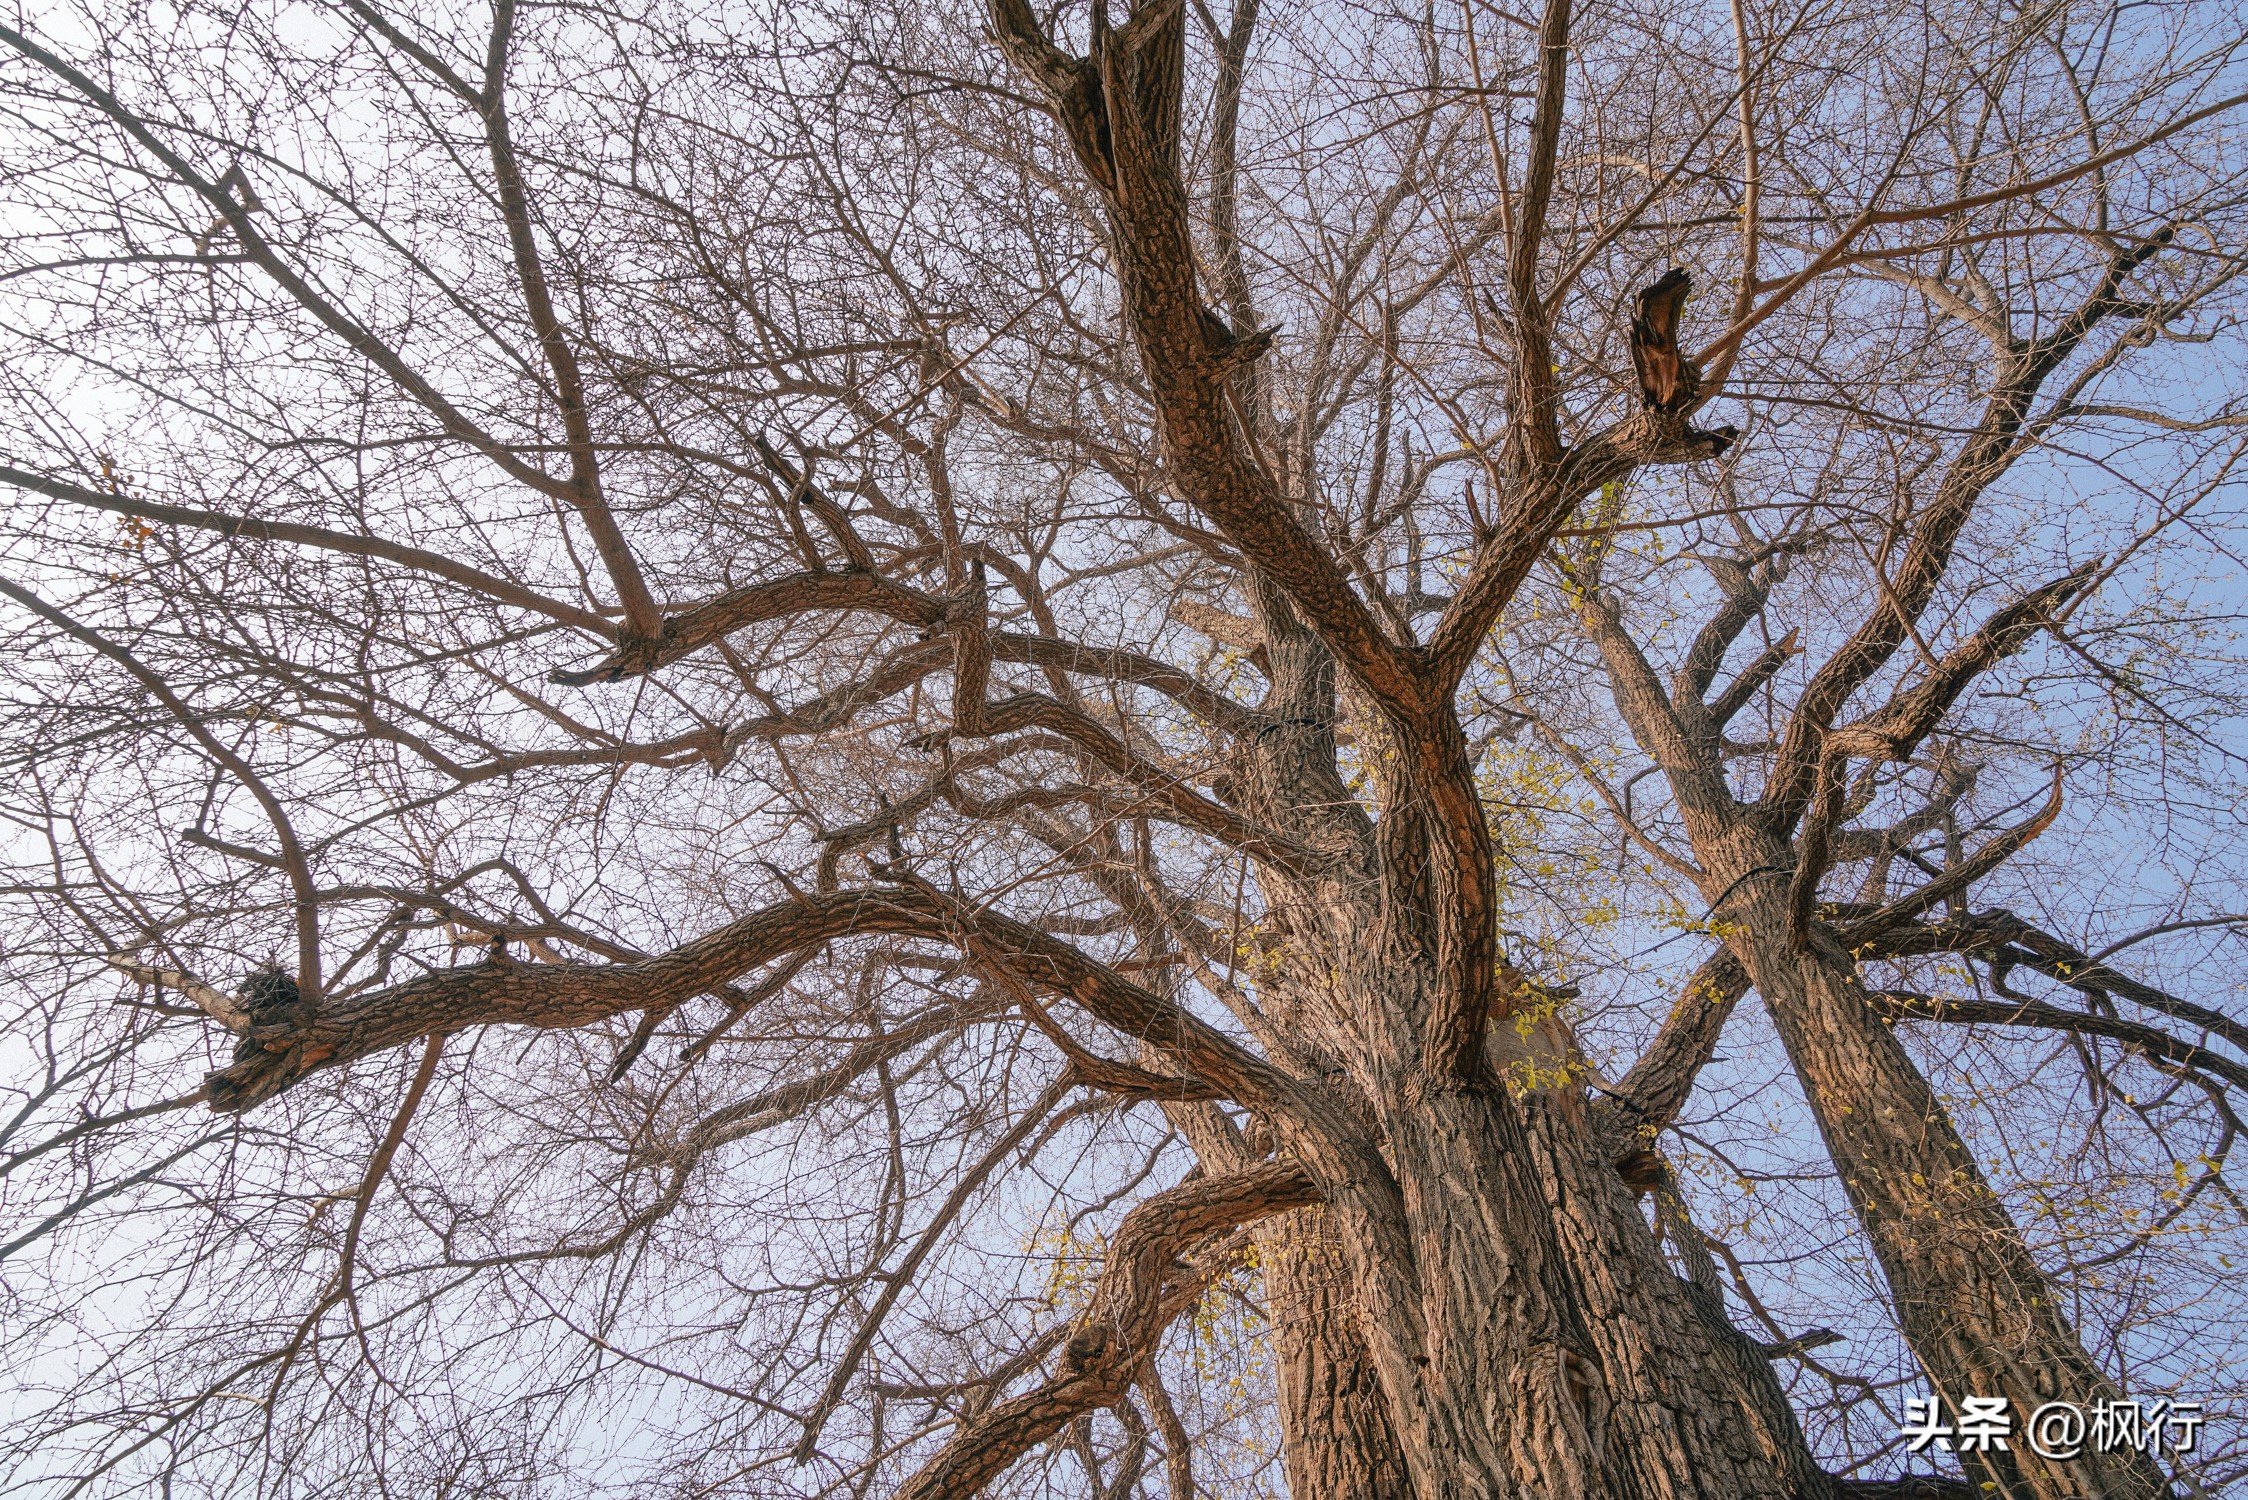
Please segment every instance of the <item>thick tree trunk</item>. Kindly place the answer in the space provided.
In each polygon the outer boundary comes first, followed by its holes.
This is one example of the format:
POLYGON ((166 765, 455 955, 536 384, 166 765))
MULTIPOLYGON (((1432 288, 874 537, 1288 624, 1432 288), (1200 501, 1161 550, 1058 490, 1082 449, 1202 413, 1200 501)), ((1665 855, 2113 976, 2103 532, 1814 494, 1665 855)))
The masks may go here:
MULTIPOLYGON (((1920 1071, 1866 997, 1853 960, 1815 923, 1800 941, 1790 936, 1786 875, 1774 873, 1743 881, 1731 943, 1765 1000, 1844 1185, 1884 1270, 1900 1325, 1935 1391, 1953 1413, 1967 1396, 2007 1398, 2018 1429, 2007 1450, 1960 1454, 1971 1480, 2002 1500, 2150 1500, 2173 1493, 2163 1473, 2143 1452, 2045 1459, 2018 1432, 2030 1413, 2049 1400, 2087 1404, 2119 1395, 2061 1315, 2047 1280, 1920 1071)), ((1760 862, 1782 863, 1773 849, 1760 862)))
POLYGON ((1818 1494, 1821 1481, 1769 1370, 1743 1358, 1744 1340, 1696 1304, 1689 1287, 1671 1271, 1633 1195, 1598 1145, 1574 1082, 1516 1101, 1495 1076, 1482 1086, 1400 1093, 1382 1113, 1381 1130, 1403 1201, 1410 1266, 1386 1265, 1345 1214, 1335 1215, 1374 1365, 1418 1496, 1499 1495, 1576 1500, 1745 1500, 1818 1494), (1401 1330, 1380 1292, 1410 1286, 1418 1329, 1401 1330))
POLYGON ((1293 1500, 1412 1500, 1412 1484, 1375 1369, 1359 1329, 1357 1304, 1342 1247, 1324 1208, 1310 1208, 1268 1220, 1256 1240, 1273 1338, 1287 1484, 1293 1500))
POLYGON ((1430 1366, 1423 1390, 1436 1418, 1406 1440, 1419 1493, 1607 1497, 1810 1497, 1830 1492, 1759 1349, 1725 1325, 1722 1310, 1698 1305, 1691 1287, 1669 1270, 1645 1221, 1610 1163, 1587 1151, 1587 1134, 1554 1112, 1533 1104, 1506 1162, 1528 1166, 1535 1199, 1507 1197, 1514 1173, 1492 1170, 1498 1154, 1468 1149, 1499 1109, 1469 1096, 1440 1111, 1458 1125, 1454 1132, 1410 1132, 1397 1155, 1416 1224, 1416 1260, 1424 1291, 1430 1366), (1559 1295, 1538 1296, 1550 1277, 1559 1295))
MULTIPOLYGON (((1638 1204, 1649 1183, 1645 1165, 1625 1160, 1646 1151, 1639 1135, 1595 1122, 1581 1091, 1582 1054, 1570 1029, 1555 1016, 1528 1027, 1504 1024, 1494 1029, 1486 1049, 1495 1072, 1515 1083, 1549 1182, 1580 1181, 1586 1189, 1573 1200, 1557 1195, 1551 1201, 1563 1247, 1595 1325, 1629 1334, 1648 1329, 1656 1315, 1679 1322, 1667 1339, 1667 1349, 1699 1351, 1715 1402, 1695 1401, 1694 1409, 1745 1466, 1771 1467, 1799 1500, 1818 1500, 1832 1491, 1831 1480, 1813 1460, 1791 1406, 1762 1348, 1732 1326, 1706 1244, 1688 1225, 1683 1231, 1690 1276, 1674 1277, 1661 1251, 1662 1230, 1651 1227, 1638 1204)), ((1673 1198, 1670 1219, 1684 1225, 1684 1210, 1673 1198)), ((1653 1180, 1667 1183, 1667 1169, 1653 1180)))
MULTIPOLYGON (((1719 1296, 1671 1273, 1655 1235, 1587 1118, 1568 1069, 1569 1043, 1519 1037, 1504 1025, 1495 1031, 1490 1058, 1497 1074, 1545 1079, 1517 1103, 1524 1161, 1540 1187, 1533 1211, 1548 1229, 1583 1343, 1550 1345, 1547 1355, 1571 1406, 1558 1425, 1538 1413, 1542 1392, 1513 1383, 1497 1401, 1486 1391, 1479 1410, 1501 1483, 1519 1494, 1675 1497, 1785 1495, 1794 1500, 1834 1500, 1846 1492, 1817 1466, 1763 1349, 1730 1325, 1719 1296), (1557 1442, 1570 1448, 1574 1460, 1532 1457, 1557 1442)), ((1327 1211, 1307 1210, 1270 1221, 1260 1236, 1270 1312, 1275 1325, 1287 1474, 1296 1500, 1492 1492, 1445 1484, 1445 1468, 1423 1456, 1410 1467, 1359 1323, 1371 1314, 1327 1211)), ((1504 1300, 1477 1295, 1468 1281, 1452 1296, 1426 1299, 1434 1328, 1466 1325, 1504 1310, 1504 1300)), ((1495 1355, 1519 1346, 1519 1334, 1487 1326, 1481 1334, 1495 1355)), ((1436 1181, 1477 1177, 1465 1167, 1433 1174, 1436 1181)), ((1461 1212, 1463 1223, 1490 1219, 1480 1208, 1461 1212)), ((1423 1274, 1416 1269, 1391 1272, 1400 1282, 1423 1274)))
MULTIPOLYGON (((1266 1315, 1271 1326, 1285 1475, 1293 1500, 1332 1496, 1352 1500, 1410 1500, 1414 1492, 1404 1456, 1360 1324, 1360 1307, 1338 1233, 1326 1208, 1315 1206, 1278 1215, 1258 1225, 1255 1241, 1266 1315)), ((1237 1172, 1251 1160, 1251 1151, 1222 1111, 1208 1104, 1169 1104, 1164 1112, 1211 1172, 1237 1172)))
MULTIPOLYGON (((1575 1186, 1549 1198, 1568 1263, 1606 1366, 1644 1371, 1657 1383, 1622 1400, 1612 1419, 1637 1451, 1661 1448, 1668 1439, 1704 1457, 1722 1452, 1745 1496, 1751 1476, 1768 1476, 1793 1500, 1820 1500, 1832 1492, 1832 1482, 1810 1455, 1800 1426, 1761 1347, 1731 1326, 1719 1297, 1672 1273, 1642 1212, 1604 1153, 1587 1154, 1590 1137, 1571 1116, 1575 1099, 1540 1098, 1531 1110, 1532 1139, 1550 1184, 1575 1186)), ((1666 1493, 1660 1475, 1649 1475, 1649 1492, 1666 1493)))

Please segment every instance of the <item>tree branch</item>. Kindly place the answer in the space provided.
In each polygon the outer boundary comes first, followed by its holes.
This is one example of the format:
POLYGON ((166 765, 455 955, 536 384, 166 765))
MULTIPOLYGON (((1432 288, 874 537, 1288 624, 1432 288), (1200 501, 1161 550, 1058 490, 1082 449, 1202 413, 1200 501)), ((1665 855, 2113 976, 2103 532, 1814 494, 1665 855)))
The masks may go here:
POLYGON ((363 995, 290 1024, 251 1028, 231 1064, 208 1079, 213 1109, 238 1113, 273 1097, 312 1071, 339 1066, 438 1030, 488 1025, 573 1029, 621 1014, 674 1003, 723 985, 756 966, 839 938, 880 934, 988 944, 1033 986, 1067 997, 1125 1036, 1152 1041, 1195 1077, 1268 1111, 1300 1113, 1304 1100, 1295 1083, 1196 1018, 1066 944, 997 912, 971 910, 923 886, 819 892, 774 905, 658 956, 620 964, 521 964, 500 960, 438 972, 363 995))
POLYGON ((381 539, 320 528, 138 500, 119 493, 104 493, 0 464, 0 483, 82 506, 153 521, 214 531, 228 537, 244 536, 382 560, 445 579, 493 599, 611 639, 616 626, 598 614, 550 598, 514 582, 437 553, 381 539))
POLYGON ((2164 1032, 2158 1028, 2113 1017, 2074 1011, 2034 1001, 2014 1002, 1937 998, 1905 990, 1868 991, 1869 999, 1890 1016, 1940 1021, 2032 1027, 2116 1039, 2172 1064, 2213 1073, 2237 1088, 2248 1089, 2248 1067, 2164 1032))
POLYGON ((970 1500, 1024 1454, 1079 1416, 1116 1403, 1133 1383, 1168 1326, 1225 1267, 1206 1261, 1179 1274, 1173 1263, 1192 1247, 1228 1230, 1319 1201, 1309 1178, 1293 1164, 1274 1161, 1220 1177, 1193 1180, 1149 1198, 1126 1215, 1113 1240, 1091 1305, 1066 1345, 1057 1373, 1031 1391, 1001 1402, 969 1421, 897 1491, 897 1500, 970 1500))

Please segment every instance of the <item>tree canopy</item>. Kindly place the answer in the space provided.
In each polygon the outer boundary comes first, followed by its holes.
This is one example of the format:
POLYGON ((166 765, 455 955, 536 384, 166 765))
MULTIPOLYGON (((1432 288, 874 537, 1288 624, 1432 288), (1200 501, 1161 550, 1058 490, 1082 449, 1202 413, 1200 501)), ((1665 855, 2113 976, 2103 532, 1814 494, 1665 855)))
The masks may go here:
POLYGON ((2219 1495, 2248 1475, 2241 1383, 2248 1206, 2229 1179, 2248 1074, 2240 566, 2248 18, 2232 0, 2032 6, 1542 1, 1542 9, 1168 3, 414 8, 373 0, 75 4, 0 21, 0 616, 8 622, 0 969, 0 1473, 26 1494, 1255 1495, 2219 1495), (1904 1402, 1928 1394, 2204 1403, 2198 1444, 2071 1459, 1902 1451, 1904 1402))

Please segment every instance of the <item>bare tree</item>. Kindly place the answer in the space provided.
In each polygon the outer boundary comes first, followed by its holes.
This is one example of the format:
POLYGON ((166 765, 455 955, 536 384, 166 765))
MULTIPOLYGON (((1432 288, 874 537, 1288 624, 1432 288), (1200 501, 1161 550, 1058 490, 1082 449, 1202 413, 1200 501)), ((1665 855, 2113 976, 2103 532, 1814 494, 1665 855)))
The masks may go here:
POLYGON ((2178 577, 2227 554, 2239 428, 2241 17, 2210 2, 1992 14, 1982 7, 1357 10, 868 9, 419 12, 337 5, 82 11, 7 24, 6 607, 13 621, 5 1188, 18 1483, 40 1491, 806 1494, 1146 1493, 1684 1497, 2215 1493, 2242 1459, 2229 1429, 2189 1454, 1964 1452, 1964 1478, 1887 1479, 1901 1389, 2036 1403, 2228 1392, 2175 1351, 2237 1320, 2217 1266, 2248 1224, 2223 1175, 2248 1064, 2245 1024, 2125 948, 2235 930, 2239 880, 2211 810, 2236 794, 2231 583, 2178 577), (1794 1140, 1848 1225, 1731 1223, 1712 1132, 1766 1107, 1807 1112, 1794 1140), (2118 929, 2039 863, 2120 868, 2148 805, 2194 860, 2121 874, 2155 918, 2118 929), (1903 1340, 1822 1362, 1835 1336, 1767 1298, 1903 1340), (2109 1172, 2056 1187, 2014 1164, 2069 1150, 2109 1172))

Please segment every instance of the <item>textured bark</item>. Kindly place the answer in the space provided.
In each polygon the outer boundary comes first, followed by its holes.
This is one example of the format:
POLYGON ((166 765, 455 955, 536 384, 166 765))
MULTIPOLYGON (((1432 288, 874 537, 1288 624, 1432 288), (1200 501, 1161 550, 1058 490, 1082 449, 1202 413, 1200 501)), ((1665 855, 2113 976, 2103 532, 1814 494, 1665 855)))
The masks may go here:
MULTIPOLYGON (((1912 587, 1870 618, 1804 691, 1765 797, 1753 808, 1734 800, 1714 746, 1722 723, 1702 700, 1717 661, 1767 599, 1768 583, 1742 576, 1668 692, 1591 578, 1579 616, 1603 654, 1615 700, 1639 742, 1665 771, 1703 873, 1706 895, 1725 918, 1728 946, 1767 1005, 1850 1199, 1882 1265, 1901 1328, 1934 1389, 1955 1412, 1963 1397, 2007 1397, 2018 1421, 2049 1399, 2088 1402, 2117 1395, 2059 1312, 2047 1280, 1929 1087, 1858 978, 1856 961, 1814 911, 1846 785, 1847 754, 1902 759, 1924 740, 1973 674, 2022 643, 2061 580, 2004 609, 1883 708, 1837 731, 1820 728, 1884 661, 1933 590, 1975 496, 1999 470, 2036 378, 2017 373, 2000 391, 1915 535, 1900 574, 1912 587)), ((1973 1482, 2008 1500, 2147 1500, 2172 1493, 2164 1476, 2144 1453, 2047 1460, 2017 1441, 2008 1452, 1961 1454, 1973 1482)), ((1991 841, 2015 846, 2051 818, 2051 808, 2018 833, 1991 841)), ((1963 884, 1975 861, 1962 861, 1956 885, 1931 881, 1929 900, 1963 884)))
MULTIPOLYGON (((1617 1413, 1620 1427, 1680 1428, 1697 1452, 1723 1451, 1738 1474, 1774 1476, 1782 1492, 1798 1500, 1821 1500, 1836 1494, 1834 1481, 1815 1462, 1765 1349, 1733 1327, 1706 1247, 1673 1196, 1666 1207, 1683 1255, 1701 1280, 1674 1275, 1638 1203, 1643 1191, 1674 1192, 1674 1184, 1657 1157, 1652 1174, 1644 1168, 1645 1151, 1615 1160, 1612 1136, 1585 1106, 1572 1081, 1529 1093, 1530 1135, 1546 1169, 1552 1211, 1604 1361, 1612 1367, 1629 1364, 1658 1372, 1664 1382, 1617 1413)), ((1650 1492, 1674 1493, 1658 1476, 1650 1492)))
MULTIPOLYGON (((1658 1465, 1628 1464, 1604 1478, 1603 1494, 1692 1495, 1783 1493, 1795 1500, 1838 1500, 1847 1492, 1817 1466, 1763 1348, 1731 1326, 1720 1299, 1671 1274, 1614 1167, 1583 1159, 1568 1121, 1532 1112, 1532 1147, 1549 1183, 1549 1204, 1603 1370, 1660 1367, 1668 1377, 1652 1401, 1611 1404, 1593 1445, 1622 1454, 1684 1447, 1725 1458, 1718 1475, 1697 1475, 1690 1487, 1658 1465), (1560 1188, 1563 1173, 1583 1174, 1579 1192, 1560 1188), (1775 1489, 1751 1489, 1766 1472, 1778 1479, 1775 1489)), ((1397 1500, 1415 1493, 1373 1365, 1356 1326, 1351 1277, 1338 1238, 1320 1209, 1307 1209, 1269 1221, 1258 1237, 1269 1313, 1272 1317, 1289 1492, 1300 1500, 1361 1496, 1397 1500)))
POLYGON ((1267 1221, 1256 1241, 1273 1341, 1288 1492, 1298 1500, 1332 1496, 1369 1500, 1408 1500, 1414 1492, 1378 1376, 1358 1326, 1357 1304, 1342 1246, 1324 1209, 1308 1208, 1267 1221))
MULTIPOLYGON (((1414 1023, 1435 1008, 1424 931, 1394 911, 1423 892, 1400 877, 1426 824, 1395 815, 1376 835, 1396 896, 1391 910, 1367 909, 1362 882, 1278 884, 1277 933, 1319 983, 1268 982, 1262 1000, 1377 1149, 1340 1175, 1324 1176, 1317 1151, 1297 1148, 1289 1120, 1273 1121, 1283 1144, 1320 1178, 1332 1235, 1344 1258, 1364 1345, 1416 1495, 1774 1497, 1807 1492, 1798 1479, 1813 1471, 1767 1368, 1751 1400, 1731 1330, 1712 1326, 1668 1267, 1583 1105, 1581 1060, 1538 996, 1509 971, 1510 1017, 1489 1030, 1485 1063, 1470 1085, 1431 1085, 1414 1023)), ((1272 740, 1234 794, 1257 817, 1294 798, 1342 821, 1356 804, 1320 780, 1333 766, 1317 731, 1272 740)), ((1324 723, 1331 715, 1332 668, 1275 613, 1263 622, 1287 717, 1324 723)), ((1307 1393, 1357 1389, 1353 1375, 1290 1369, 1282 1380, 1307 1393)), ((1293 830, 1305 843, 1323 847, 1349 830, 1303 822, 1293 830)), ((1342 1412, 1327 1420, 1347 1432, 1359 1418, 1342 1412)))
MULTIPOLYGON (((1253 1240, 1272 1340, 1285 1472, 1290 1496, 1364 1497, 1368 1500, 1409 1500, 1413 1493, 1411 1478, 1360 1323, 1360 1306, 1341 1240, 1326 1208, 1314 1205, 1268 1218, 1257 1226, 1253 1240)), ((1253 1150, 1223 1111, 1204 1103, 1165 1103, 1166 1118, 1190 1143, 1207 1172, 1238 1172, 1253 1159, 1253 1150)))
POLYGON ((1585 1154, 1593 1139, 1559 1107, 1559 1096, 1533 1110, 1533 1142, 1547 1162, 1552 1207, 1604 1364, 1646 1370, 1656 1379, 1612 1413, 1611 1423, 1641 1451, 1676 1442, 1710 1462, 1720 1452, 1735 1478, 1697 1474, 1694 1489, 1673 1488, 1667 1475, 1650 1474, 1644 1488, 1651 1494, 1713 1493, 1712 1484, 1738 1483, 1744 1495, 1767 1474, 1778 1492, 1803 1500, 1827 1496, 1832 1482, 1808 1452, 1801 1429, 1762 1348, 1731 1325, 1719 1293, 1673 1274, 1631 1192, 1604 1156, 1585 1154))
MULTIPOLYGON (((1901 1325, 1933 1388, 1953 1411, 1964 1396, 2006 1397, 2018 1421, 2047 1400, 2089 1403, 2121 1394, 2083 1350, 2004 1205, 1991 1190, 1941 1104, 1862 986, 1854 963, 1823 927, 1813 925, 1801 947, 1786 938, 1786 876, 1773 873, 1744 881, 1739 902, 1747 917, 1730 941, 1763 996, 1842 1180, 1883 1268, 1901 1325)), ((2047 1460, 2019 1440, 2008 1451, 1959 1455, 1971 1480, 1996 1495, 2023 1500, 2150 1500, 2173 1493, 2167 1479, 2145 1453, 2087 1453, 2075 1460, 2047 1460)))
POLYGON ((1031 1390, 1000 1402, 966 1422, 897 1492, 898 1500, 969 1500, 1030 1449, 1096 1409, 1116 1406, 1147 1367, 1165 1328, 1199 1296, 1228 1257, 1190 1254, 1224 1231, 1310 1202, 1312 1184, 1292 1165, 1264 1163, 1227 1176, 1190 1181, 1147 1199, 1127 1216, 1111 1245, 1092 1301, 1065 1346, 1056 1373, 1031 1390))
MULTIPOLYGON (((1802 1495, 1818 1477, 1768 1369, 1743 1364, 1740 1337, 1709 1317, 1665 1263, 1650 1228, 1594 1132, 1574 1078, 1527 1090, 1519 1101, 1496 1078, 1527 1061, 1532 1076, 1556 1079, 1530 1028, 1496 1027, 1492 1082, 1486 1087, 1405 1095, 1381 1123, 1404 1202, 1428 1366, 1404 1383, 1383 1361, 1385 1328, 1377 1310, 1366 1308, 1370 1344, 1395 1414, 1416 1394, 1423 1407, 1397 1423, 1418 1493, 1625 1497, 1737 1497, 1802 1495)), ((1403 1278, 1351 1240, 1341 1237, 1360 1290, 1403 1278)))

